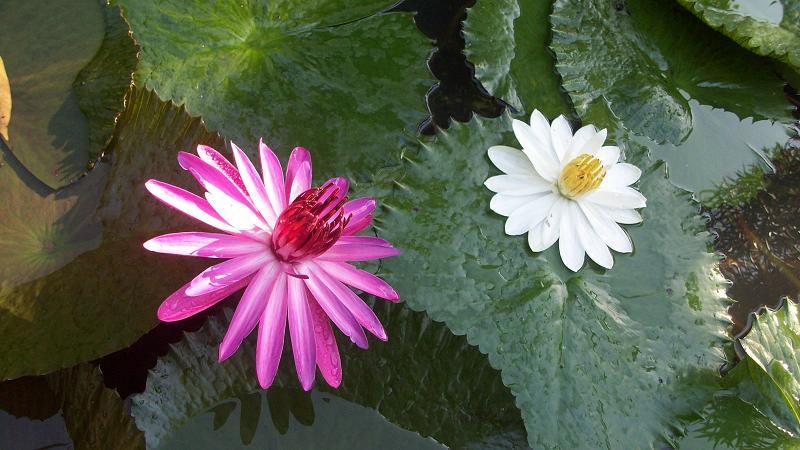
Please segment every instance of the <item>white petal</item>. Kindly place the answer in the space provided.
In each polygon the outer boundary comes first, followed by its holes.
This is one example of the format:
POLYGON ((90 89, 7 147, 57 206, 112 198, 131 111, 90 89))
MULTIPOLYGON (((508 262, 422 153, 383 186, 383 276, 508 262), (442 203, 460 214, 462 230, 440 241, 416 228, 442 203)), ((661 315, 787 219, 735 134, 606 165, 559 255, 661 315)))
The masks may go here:
POLYGON ((583 266, 585 255, 584 249, 580 242, 576 227, 575 212, 573 208, 577 209, 578 207, 575 202, 569 201, 560 222, 559 250, 562 260, 567 267, 575 273, 583 266))
POLYGON ((636 166, 626 163, 618 163, 611 166, 608 170, 602 182, 601 186, 612 187, 621 187, 628 186, 636 182, 641 177, 642 171, 636 166))
POLYGON ((506 174, 519 175, 525 175, 536 174, 532 164, 525 154, 520 150, 506 146, 493 146, 488 149, 488 155, 490 159, 495 166, 506 174))
POLYGON ((636 210, 632 209, 608 208, 604 208, 603 213, 612 220, 619 223, 626 224, 636 224, 642 222, 642 216, 636 210))
POLYGON ((597 134, 596 128, 590 124, 579 129, 571 139, 568 150, 565 155, 559 155, 561 164, 562 167, 581 153, 587 153, 585 149, 589 140, 597 134))
POLYGON ((582 211, 597 234, 607 246, 616 251, 623 253, 628 253, 632 251, 633 247, 630 238, 620 226, 604 213, 602 209, 590 203, 581 201, 579 205, 582 211))
POLYGON ((502 194, 495 194, 490 201, 490 209, 496 213, 505 216, 509 216, 516 210, 524 205, 533 201, 537 198, 541 196, 541 194, 528 195, 522 196, 517 196, 502 194))
POLYGON ((536 252, 540 252, 545 250, 554 244, 558 240, 561 217, 566 211, 566 199, 559 197, 554 203, 545 219, 535 227, 528 232, 528 244, 532 251, 536 252))
POLYGON ((549 181, 553 181, 558 177, 560 167, 554 152, 550 146, 537 136, 528 124, 515 119, 512 123, 515 135, 517 139, 523 147, 523 151, 529 159, 537 172, 541 177, 549 181))
POLYGON ((595 190, 584 195, 582 199, 589 201, 598 205, 616 208, 629 209, 642 208, 646 206, 646 199, 641 193, 630 187, 607 187, 601 186, 595 190))
POLYGON ((599 159, 604 167, 609 168, 619 160, 620 154, 620 149, 615 146, 604 146, 594 153, 595 158, 599 159))
POLYGON ((532 130, 539 138, 542 144, 546 145, 548 147, 552 147, 550 133, 550 125, 548 119, 539 111, 534 109, 530 119, 530 126, 532 130))
POLYGON ((606 244, 601 239, 590 224, 588 219, 583 211, 579 210, 577 214, 577 228, 581 244, 586 251, 587 255, 599 265, 607 269, 611 269, 613 265, 613 257, 606 244))
POLYGON ((505 226, 505 232, 509 235, 520 235, 530 230, 544 220, 558 197, 556 194, 548 194, 533 201, 519 208, 512 213, 507 220, 505 226))
POLYGON ((553 122, 550 130, 551 134, 552 146, 559 161, 563 161, 569 149, 570 143, 573 137, 571 128, 568 122, 564 116, 560 114, 553 122))
POLYGON ((487 188, 494 192, 501 193, 508 195, 515 195, 520 196, 552 191, 552 183, 547 182, 537 175, 499 175, 488 178, 484 183, 487 188))

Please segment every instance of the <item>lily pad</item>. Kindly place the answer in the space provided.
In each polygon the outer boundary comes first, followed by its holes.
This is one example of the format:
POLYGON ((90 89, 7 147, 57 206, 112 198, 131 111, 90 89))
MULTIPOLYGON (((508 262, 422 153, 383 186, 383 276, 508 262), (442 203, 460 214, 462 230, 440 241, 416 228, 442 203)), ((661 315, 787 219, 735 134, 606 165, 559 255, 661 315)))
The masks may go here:
POLYGON ((548 117, 555 117, 561 114, 569 115, 572 108, 570 99, 561 86, 561 80, 555 68, 555 59, 548 47, 551 37, 549 16, 552 10, 552 2, 533 0, 498 0, 490 2, 477 2, 471 7, 464 23, 465 53, 469 61, 475 65, 475 76, 492 95, 502 98, 520 112, 535 108, 541 111, 548 117))
POLYGON ((787 63, 800 73, 800 1, 794 0, 733 0, 679 0, 677 1, 709 25, 755 53, 777 59, 787 63))
MULTIPOLYGON (((462 338, 454 336, 444 325, 433 323, 422 314, 413 312, 402 306, 380 302, 374 308, 385 327, 391 343, 374 343, 368 351, 357 349, 351 344, 339 343, 343 366, 343 384, 337 391, 317 385, 336 396, 340 412, 356 409, 362 415, 367 413, 351 403, 374 409, 396 426, 433 438, 451 447, 460 448, 491 439, 496 440, 499 448, 518 448, 525 444, 518 410, 513 405, 513 399, 500 380, 499 373, 490 367, 484 356, 462 338)), ((255 345, 248 339, 235 355, 221 365, 217 361, 217 350, 230 316, 229 310, 224 317, 212 317, 200 331, 189 333, 160 360, 149 376, 145 392, 132 396, 132 413, 140 429, 144 430, 149 447, 196 448, 188 444, 192 436, 202 432, 197 427, 220 428, 229 421, 238 403, 241 411, 240 426, 231 425, 221 433, 239 433, 243 441, 254 438, 256 443, 266 434, 275 435, 287 431, 297 439, 297 423, 318 426, 330 422, 328 418, 317 424, 320 392, 314 391, 314 406, 304 393, 294 396, 286 393, 300 391, 290 359, 285 355, 276 383, 267 392, 272 427, 266 419, 258 419, 264 412, 253 365, 255 345)), ((336 436, 327 436, 328 440, 300 446, 304 448, 329 447, 335 445, 336 436)), ((344 441, 352 445, 353 440, 345 436, 344 441)))
MULTIPOLYGON (((694 203, 665 179, 662 165, 648 168, 639 188, 648 199, 642 226, 628 228, 636 247, 634 255, 616 255, 615 267, 607 273, 592 265, 573 275, 563 265, 555 248, 534 256, 523 239, 504 235, 503 218, 488 211, 491 194, 482 184, 491 173, 485 150, 496 144, 515 144, 508 115, 497 121, 475 119, 467 125, 455 124, 433 142, 405 150, 401 167, 376 173, 374 186, 365 190, 381 199, 384 206, 376 218, 378 233, 405 250, 402 257, 382 262, 381 275, 393 284, 408 305, 447 325, 455 334, 463 334, 487 356, 515 397, 526 424, 529 445, 534 448, 649 448, 656 440, 672 440, 677 416, 702 407, 714 389, 712 381, 724 359, 727 324, 723 281, 716 268, 717 258, 706 250, 709 239, 694 203)), ((635 163, 643 163, 642 150, 629 151, 635 163)))
POLYGON ((708 28, 677 5, 657 0, 636 0, 623 3, 611 0, 556 0, 552 14, 553 40, 552 47, 556 55, 558 70, 579 114, 583 119, 593 123, 603 123, 602 118, 610 114, 618 118, 626 127, 659 143, 667 142, 677 145, 686 140, 695 125, 690 99, 732 112, 740 118, 791 120, 789 103, 785 100, 782 81, 766 59, 753 55, 708 28))
POLYGON ((776 311, 768 311, 757 317, 750 332, 741 341, 742 345, 750 359, 766 374, 765 378, 776 389, 783 401, 782 408, 776 408, 782 423, 795 433, 800 432, 800 361, 797 354, 800 349, 800 308, 792 302, 786 302, 785 306, 776 311))
POLYGON ((287 1, 191 0, 119 0, 142 48, 142 59, 136 75, 137 82, 154 90, 162 97, 184 105, 190 113, 202 116, 206 124, 239 144, 255 142, 262 136, 284 158, 294 146, 302 145, 313 152, 315 172, 362 177, 376 166, 384 165, 403 136, 425 118, 424 94, 433 82, 424 63, 432 44, 416 28, 410 15, 403 13, 368 15, 396 3, 390 0, 351 1, 341 0, 287 1))
POLYGON ((135 91, 117 132, 112 163, 102 163, 76 183, 55 193, 40 185, 7 152, 0 173, 0 185, 6 197, 0 208, 0 331, 13 344, 0 348, 0 380, 45 373, 104 355, 128 345, 158 322, 154 313, 161 300, 202 268, 203 261, 157 257, 141 248, 141 242, 161 231, 196 225, 163 208, 148 196, 142 184, 150 176, 188 185, 189 177, 178 168, 175 159, 177 151, 202 143, 221 146, 220 137, 207 131, 199 120, 145 91, 135 91))
MULTIPOLYGON (((131 84, 137 50, 118 8, 109 6, 97 0, 72 0, 55 3, 42 0, 34 0, 18 4, 6 3, 0 4, 0 12, 5 30, 0 37, 0 48, 13 97, 14 113, 5 132, 0 119, 0 134, 26 169, 51 188, 60 188, 76 180, 101 156, 111 137, 117 118, 124 106, 124 97, 131 84)), ((0 116, 5 104, 10 108, 11 99, 6 103, 0 87, 0 116)))
POLYGON ((539 109, 552 118, 562 113, 575 121, 572 104, 583 122, 610 129, 617 142, 634 141, 649 148, 652 158, 667 160, 671 180, 677 185, 700 195, 753 166, 769 167, 765 160, 788 141, 787 127, 782 123, 791 120, 791 107, 783 92, 783 82, 772 68, 769 60, 753 55, 715 33, 682 9, 666 2, 639 0, 620 2, 608 0, 541 2, 530 0, 505 0, 491 4, 478 2, 470 11, 465 25, 466 53, 476 67, 476 75, 492 94, 505 99, 521 112, 539 109), (553 13, 552 47, 558 60, 557 64, 548 48, 551 38, 550 19, 551 9, 553 13))

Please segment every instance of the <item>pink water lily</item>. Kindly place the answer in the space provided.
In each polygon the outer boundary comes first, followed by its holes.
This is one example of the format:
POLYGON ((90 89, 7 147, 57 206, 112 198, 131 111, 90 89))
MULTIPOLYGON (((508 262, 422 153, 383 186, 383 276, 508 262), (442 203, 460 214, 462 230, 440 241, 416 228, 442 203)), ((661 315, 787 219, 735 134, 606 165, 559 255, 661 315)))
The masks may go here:
POLYGON ((181 320, 208 308, 241 289, 245 288, 219 349, 219 360, 224 361, 236 351, 244 339, 258 326, 256 357, 257 377, 262 388, 268 388, 275 378, 282 352, 287 319, 297 374, 304 389, 309 390, 313 384, 317 366, 329 386, 338 387, 342 377, 339 353, 331 326, 331 321, 360 348, 368 348, 365 329, 384 342, 388 338, 379 320, 371 309, 350 287, 393 301, 400 299, 394 289, 380 278, 348 263, 398 255, 399 251, 383 238, 356 235, 370 225, 376 201, 365 197, 347 201, 348 183, 345 178, 333 178, 319 187, 311 187, 312 167, 310 153, 304 148, 295 148, 290 156, 285 177, 279 159, 262 141, 259 145, 263 180, 245 153, 231 142, 235 165, 209 146, 197 146, 198 156, 183 152, 177 156, 181 167, 190 172, 206 191, 203 198, 177 187, 155 180, 146 181, 146 188, 160 201, 224 233, 185 232, 162 235, 143 243, 146 249, 160 253, 228 259, 205 270, 166 299, 157 310, 159 319, 165 321, 181 320))

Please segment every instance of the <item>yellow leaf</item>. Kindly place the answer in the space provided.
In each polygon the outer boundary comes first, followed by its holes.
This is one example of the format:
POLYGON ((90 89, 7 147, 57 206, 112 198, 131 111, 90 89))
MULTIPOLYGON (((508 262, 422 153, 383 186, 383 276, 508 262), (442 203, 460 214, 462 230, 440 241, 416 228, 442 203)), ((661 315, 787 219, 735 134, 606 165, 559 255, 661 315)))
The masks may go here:
POLYGON ((12 101, 9 81, 3 63, 2 57, 0 57, 0 135, 5 141, 9 141, 8 131, 8 127, 11 117, 12 101))

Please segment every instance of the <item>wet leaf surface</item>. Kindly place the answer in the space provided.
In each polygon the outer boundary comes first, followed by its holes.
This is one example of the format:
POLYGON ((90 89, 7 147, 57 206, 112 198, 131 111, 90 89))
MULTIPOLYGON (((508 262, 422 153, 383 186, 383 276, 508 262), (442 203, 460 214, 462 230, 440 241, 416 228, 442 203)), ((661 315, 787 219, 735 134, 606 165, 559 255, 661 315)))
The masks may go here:
MULTIPOLYGON (((14 119, 9 121, 7 133, 0 132, 13 153, 30 172, 51 189, 61 188, 76 180, 101 156, 111 137, 117 118, 124 106, 124 97, 130 86, 135 65, 137 48, 118 9, 96 0, 72 0, 56 3, 36 0, 18 4, 4 3, 0 7, 5 32, 0 35, 0 55, 4 58, 14 102, 14 119)), ((5 105, 0 94, 0 111, 5 105)))
MULTIPOLYGON (((615 267, 606 273, 591 264, 575 275, 565 270, 555 248, 538 255, 529 253, 525 240, 503 234, 503 218, 488 211, 491 193, 482 186, 490 172, 485 149, 496 144, 514 145, 508 116, 500 120, 474 120, 467 125, 454 124, 432 142, 404 150, 402 166, 376 174, 376 184, 366 191, 382 200, 383 209, 376 219, 377 232, 405 250, 402 257, 384 261, 380 270, 408 305, 446 323, 455 334, 465 334, 503 374, 503 382, 512 390, 527 426, 529 444, 535 448, 588 448, 647 447, 670 433, 677 416, 702 405, 713 389, 707 385, 723 362, 726 329, 722 280, 716 270, 716 258, 707 252, 708 238, 699 219, 697 205, 665 179, 662 167, 650 167, 639 187, 648 199, 642 226, 628 228, 636 248, 634 255, 615 255, 615 267)), ((635 162, 647 164, 640 152, 635 162)))
POLYGON ((800 71, 800 1, 796 0, 677 0, 684 6, 710 26, 757 54, 778 59, 791 65, 796 71, 800 71))
POLYGON ((385 165, 392 149, 424 119, 424 94, 433 83, 424 61, 431 51, 431 42, 417 30, 410 15, 402 13, 379 14, 356 20, 395 3, 389 0, 372 0, 368 2, 349 2, 341 0, 316 0, 299 4, 295 2, 180 0, 161 2, 149 0, 121 0, 121 5, 142 48, 142 59, 135 78, 140 84, 154 90, 162 97, 185 105, 190 113, 202 116, 207 125, 242 146, 253 149, 260 136, 285 159, 292 148, 299 145, 308 148, 314 156, 314 172, 319 176, 346 175, 361 181, 372 167, 385 165))
POLYGON ((553 40, 552 46, 557 58, 557 68, 580 116, 589 123, 602 122, 597 119, 610 113, 616 116, 626 127, 659 143, 680 144, 689 136, 695 123, 689 99, 729 111, 742 118, 790 120, 790 108, 783 95, 783 83, 765 59, 758 58, 717 34, 676 5, 655 0, 620 2, 609 0, 557 0, 552 14, 553 40))

